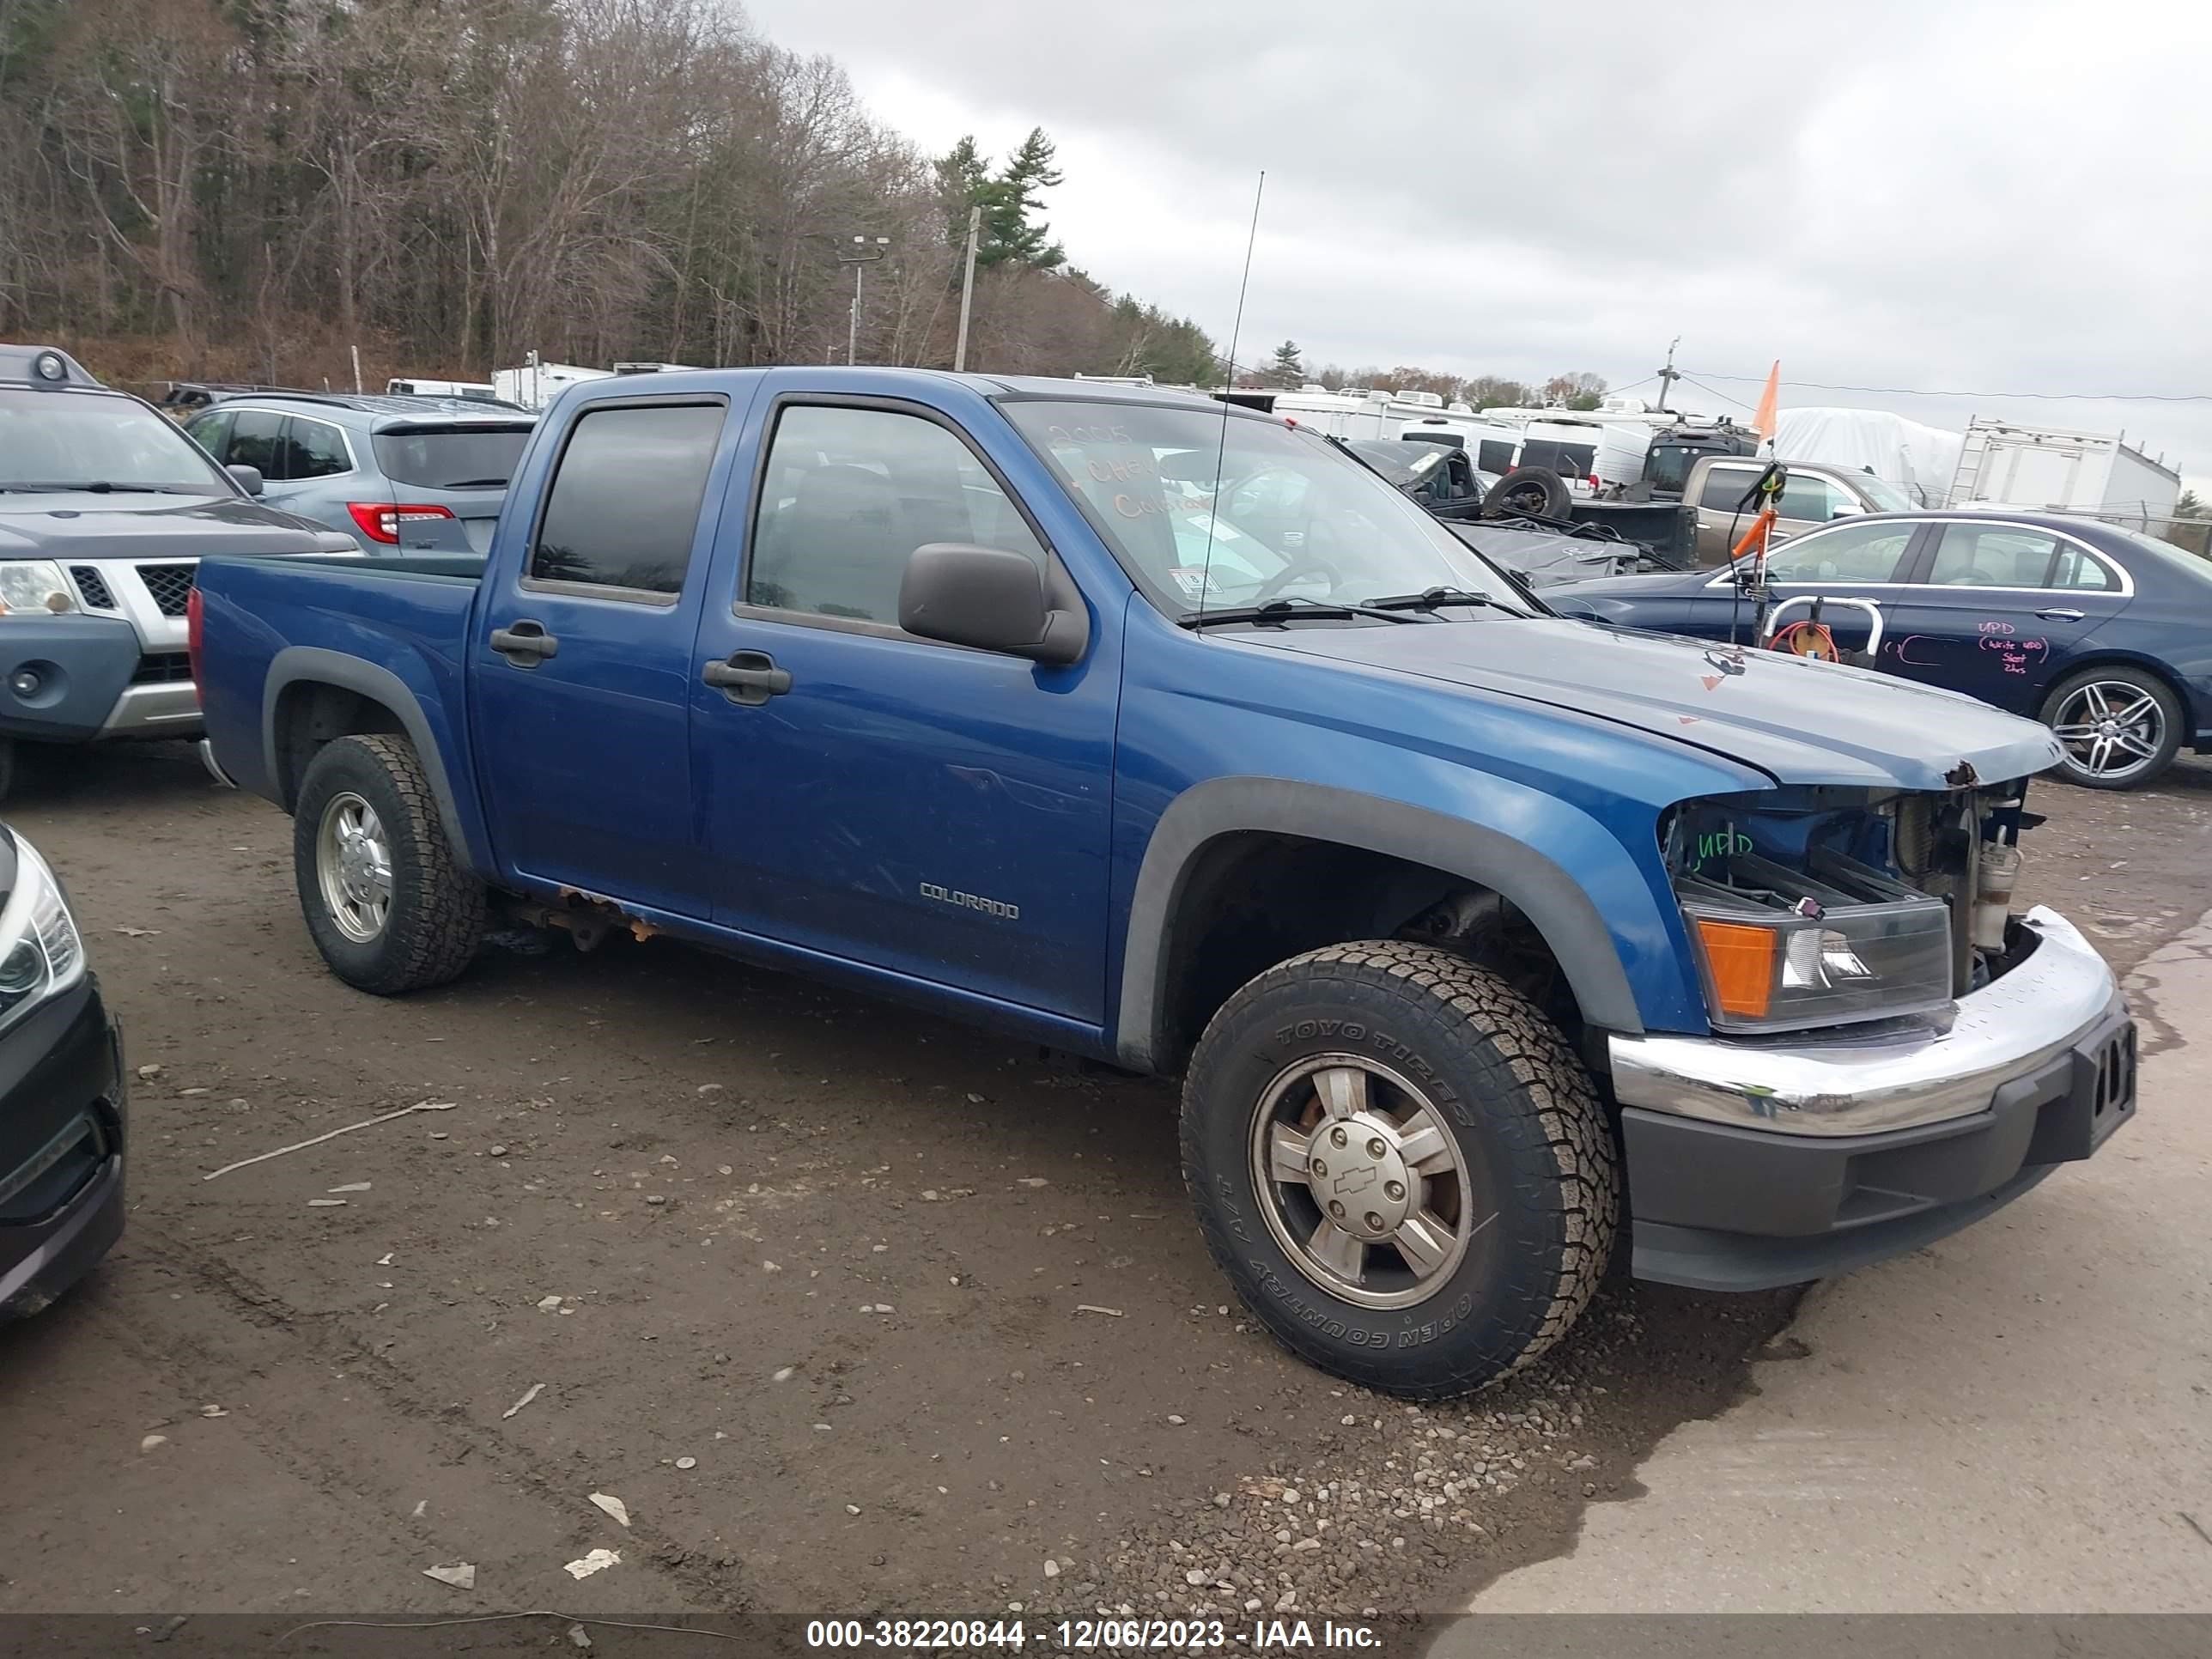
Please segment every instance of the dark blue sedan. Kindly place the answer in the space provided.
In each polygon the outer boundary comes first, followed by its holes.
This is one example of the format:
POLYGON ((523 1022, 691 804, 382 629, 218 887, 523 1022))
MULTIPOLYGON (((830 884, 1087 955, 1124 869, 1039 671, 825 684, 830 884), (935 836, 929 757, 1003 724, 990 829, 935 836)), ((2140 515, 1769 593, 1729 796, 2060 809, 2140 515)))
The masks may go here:
MULTIPOLYGON (((2087 787, 2129 788, 2156 778, 2182 748, 2212 749, 2212 562, 2135 532, 2056 515, 1976 509, 1856 516, 1797 537, 1771 552, 1768 570, 1776 600, 1813 595, 1874 602, 1884 624, 1874 667, 1932 685, 1963 692, 2050 724, 2066 746, 2060 775, 2087 787)), ((1543 596, 1560 613, 1706 639, 1751 641, 1752 608, 1739 599, 1733 567, 1691 572, 1619 576, 1548 588, 1543 596)), ((1865 650, 1873 630, 1861 609, 1826 607, 1821 618, 1845 653, 1865 650)), ((1803 619, 1808 608, 1800 603, 1779 620, 1803 619)))

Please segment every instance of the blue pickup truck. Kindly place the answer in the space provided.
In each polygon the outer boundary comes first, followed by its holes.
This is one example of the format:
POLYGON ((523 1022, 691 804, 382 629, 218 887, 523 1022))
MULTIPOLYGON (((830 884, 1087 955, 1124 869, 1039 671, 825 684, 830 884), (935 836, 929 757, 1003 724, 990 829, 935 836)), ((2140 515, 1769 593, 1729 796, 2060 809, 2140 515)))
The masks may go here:
POLYGON ((2058 914, 2012 909, 2028 781, 2059 757, 2049 731, 1964 697, 1863 672, 1559 618, 1364 467, 1281 420, 1164 392, 925 372, 830 368, 684 373, 570 388, 533 433, 488 552, 310 567, 248 557, 208 560, 191 604, 196 672, 216 763, 293 816, 299 901, 329 967, 363 991, 397 994, 463 974, 491 926, 668 936, 930 1007, 1125 1068, 1182 1077, 1182 1153, 1199 1218, 1221 1271, 1289 1348, 1352 1380, 1413 1398, 1460 1393, 1529 1360, 1572 1325, 1627 1229, 1633 1273, 1688 1286, 1738 1290, 1800 1282, 1914 1249, 1991 1211, 2100 1144, 2135 1109, 2134 1028, 2109 969, 2058 914))

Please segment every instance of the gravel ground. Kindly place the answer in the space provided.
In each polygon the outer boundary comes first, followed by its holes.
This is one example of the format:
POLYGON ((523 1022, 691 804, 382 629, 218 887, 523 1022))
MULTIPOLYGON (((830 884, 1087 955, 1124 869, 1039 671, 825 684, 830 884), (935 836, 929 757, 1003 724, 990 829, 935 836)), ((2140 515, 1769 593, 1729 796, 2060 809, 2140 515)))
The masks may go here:
MULTIPOLYGON (((140 1065, 131 1224, 109 1267, 53 1311, 0 1336, 0 1482, 34 1494, 0 1571, 0 1610, 368 1608, 463 1613, 515 1607, 862 1613, 1399 1613, 1457 1605, 1495 1573, 1566 1547, 1589 1501, 1634 1494, 1634 1466, 1662 1433, 1736 1398, 1794 1297, 1717 1297, 1610 1280, 1573 1336, 1540 1365, 1468 1401, 1414 1408, 1345 1386, 1286 1358, 1231 1304, 1187 1215, 1168 1088, 1051 1064, 1030 1048, 666 945, 487 957, 458 986, 397 1002, 360 998, 324 974, 296 917, 286 821, 262 803, 210 789, 186 756, 156 750, 92 758, 9 809, 68 878, 140 1065), (204 1182, 219 1165, 422 1101, 453 1103, 204 1182), (622 1565, 578 1581, 562 1568, 596 1547, 620 1551, 622 1565), (477 1568, 471 1591, 423 1574, 463 1559, 477 1568), (627 1528, 589 1500, 619 1496, 627 1528)), ((2203 871, 2212 770, 2191 763, 2153 795, 2045 791, 2024 890, 2066 908, 2125 966, 2212 903, 2203 871)))

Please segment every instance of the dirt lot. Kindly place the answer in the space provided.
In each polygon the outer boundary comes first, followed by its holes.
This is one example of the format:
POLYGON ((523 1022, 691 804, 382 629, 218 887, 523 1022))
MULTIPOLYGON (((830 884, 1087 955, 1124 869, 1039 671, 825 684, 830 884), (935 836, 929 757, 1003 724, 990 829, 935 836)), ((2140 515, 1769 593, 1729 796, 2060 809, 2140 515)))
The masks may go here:
MULTIPOLYGON (((1511 1385, 1464 1403, 1415 1410, 1346 1387, 1288 1359, 1226 1304, 1180 1190, 1170 1090, 1050 1064, 1030 1048, 665 945, 530 956, 495 952, 448 991, 387 1003, 349 993, 323 971, 296 917, 287 821, 261 802, 214 789, 182 750, 81 758, 9 809, 68 879, 137 1066, 133 1209, 124 1244, 78 1295, 0 1338, 0 1480, 11 1515, 0 1611, 759 1608, 811 1613, 1371 1609, 1451 1607, 1503 1569, 1564 1547, 1590 1497, 1620 1494, 1656 1437, 1733 1399, 1792 1299, 1710 1297, 1614 1281, 1564 1349, 1511 1385), (452 1103, 207 1181, 220 1165, 416 1103, 452 1103), (599 1547, 621 1563, 579 1582, 562 1568, 599 1547), (423 1576, 462 1560, 477 1568, 472 1592, 423 1576), (626 1529, 589 1501, 597 1492, 628 1505, 626 1529)), ((2212 768, 2191 763, 2143 797, 2044 791, 2027 893, 2062 905, 2124 967, 2212 906, 2212 768)))

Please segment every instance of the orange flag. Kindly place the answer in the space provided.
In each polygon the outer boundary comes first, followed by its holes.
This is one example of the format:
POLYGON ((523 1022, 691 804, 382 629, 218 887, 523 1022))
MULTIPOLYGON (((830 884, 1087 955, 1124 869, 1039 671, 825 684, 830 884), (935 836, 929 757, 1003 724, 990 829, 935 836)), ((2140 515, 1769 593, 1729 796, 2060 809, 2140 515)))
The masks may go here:
POLYGON ((1777 359, 1772 365, 1751 426, 1763 438, 1771 441, 1775 436, 1778 427, 1778 385, 1779 362, 1777 359))

